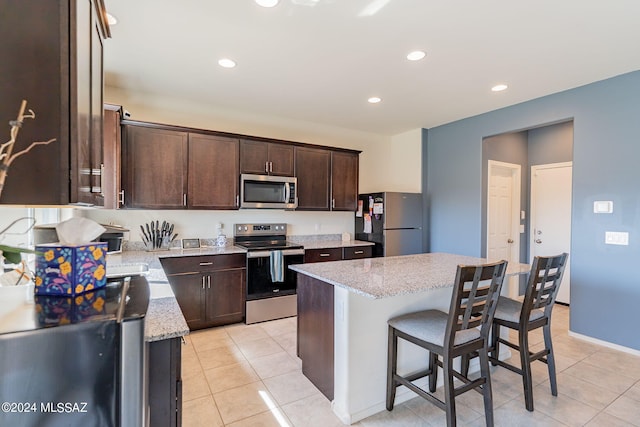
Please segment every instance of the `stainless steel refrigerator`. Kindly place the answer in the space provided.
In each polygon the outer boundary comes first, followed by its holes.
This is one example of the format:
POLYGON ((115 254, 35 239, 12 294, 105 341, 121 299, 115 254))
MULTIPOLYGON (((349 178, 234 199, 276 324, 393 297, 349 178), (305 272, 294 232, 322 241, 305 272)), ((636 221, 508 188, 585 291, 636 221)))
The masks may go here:
POLYGON ((422 193, 383 192, 362 194, 358 195, 358 206, 355 216, 355 238, 359 240, 374 242, 374 256, 390 256, 416 254, 423 252, 422 224, 423 220, 422 193))

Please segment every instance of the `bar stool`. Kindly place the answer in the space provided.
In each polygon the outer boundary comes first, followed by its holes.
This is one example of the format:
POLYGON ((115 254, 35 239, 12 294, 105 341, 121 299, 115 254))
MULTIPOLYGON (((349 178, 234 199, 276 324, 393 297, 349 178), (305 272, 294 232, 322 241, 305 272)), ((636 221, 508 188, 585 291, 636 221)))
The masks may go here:
POLYGON ((539 360, 547 364, 552 395, 557 397, 557 389, 555 363, 551 337, 551 313, 566 265, 568 254, 564 253, 560 255, 547 257, 535 257, 531 269, 523 302, 500 296, 493 321, 490 348, 490 359, 493 365, 500 365, 522 376, 526 408, 529 412, 534 410, 531 371, 531 365, 533 361, 539 360), (528 332, 543 327, 545 348, 539 352, 533 353, 529 351, 528 332), (521 368, 498 359, 500 343, 519 351, 521 368), (500 330, 502 326, 518 331, 518 345, 500 337, 500 330))
POLYGON ((399 385, 403 385, 446 411, 447 426, 456 426, 455 396, 473 389, 483 393, 486 422, 488 426, 493 426, 493 411, 491 387, 488 359, 488 338, 490 327, 505 274, 507 261, 503 261, 496 263, 474 266, 458 266, 453 291, 449 314, 436 310, 427 310, 406 314, 390 319, 388 323, 387 409, 391 411, 394 405, 396 390, 399 385), (398 337, 429 350, 429 365, 427 369, 403 377, 397 374, 397 351, 398 337), (453 369, 453 358, 475 352, 480 355, 481 376, 473 381, 453 369), (442 367, 444 376, 445 402, 433 395, 436 388, 438 367, 442 367), (429 392, 414 384, 414 380, 429 376, 429 392), (464 383, 461 387, 454 388, 454 377, 464 383))

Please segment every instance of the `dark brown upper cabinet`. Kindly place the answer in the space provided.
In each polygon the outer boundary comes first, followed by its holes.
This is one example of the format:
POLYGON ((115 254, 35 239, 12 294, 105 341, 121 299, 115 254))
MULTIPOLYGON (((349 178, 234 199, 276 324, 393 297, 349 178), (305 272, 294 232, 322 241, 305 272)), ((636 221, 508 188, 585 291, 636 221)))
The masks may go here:
POLYGON ((260 141, 240 140, 240 155, 241 163, 240 167, 241 173, 266 175, 289 176, 294 176, 294 146, 285 144, 260 141))
POLYGON ((202 134, 189 133, 189 153, 187 207, 197 209, 238 209, 239 182, 238 178, 239 172, 239 141, 235 139, 202 134))
POLYGON ((331 153, 331 184, 332 210, 337 211, 355 211, 357 206, 359 163, 359 156, 357 153, 343 152, 334 152, 331 153))
POLYGON ((296 173, 298 184, 297 188, 298 198, 298 210, 330 210, 331 151, 323 149, 302 147, 295 147, 295 155, 296 173))
POLYGON ((296 147, 296 175, 298 179, 298 210, 351 211, 356 211, 358 191, 358 178, 359 152, 335 151, 324 149, 300 147, 296 147))
POLYGON ((104 109, 103 154, 103 159, 104 165, 101 185, 104 196, 104 207, 110 209, 117 209, 124 204, 124 193, 122 189, 121 178, 121 149, 122 145, 121 138, 121 128, 120 123, 122 119, 123 113, 122 107, 117 105, 105 104, 104 109))
MULTIPOLYGON (((0 15, 0 77, 0 121, 6 123, 16 119, 20 104, 23 99, 27 101, 27 109, 32 109, 36 115, 35 119, 26 119, 19 133, 14 153, 21 151, 34 142, 56 138, 55 142, 45 146, 37 146, 30 152, 16 159, 10 167, 0 201, 6 204, 63 204, 74 203, 103 204, 102 183, 102 163, 103 39, 110 37, 102 0, 73 0, 62 2, 47 0, 12 1, 0 15)), ((2 129, 4 141, 9 140, 8 127, 2 129)))
POLYGON ((125 207, 132 208, 173 209, 238 209, 239 195, 239 140, 222 136, 191 132, 140 122, 125 121, 124 127, 123 158, 125 207))
POLYGON ((125 192, 125 206, 131 208, 170 209, 181 209, 186 206, 187 190, 187 175, 188 133, 177 131, 150 127, 124 126, 123 153, 125 192))

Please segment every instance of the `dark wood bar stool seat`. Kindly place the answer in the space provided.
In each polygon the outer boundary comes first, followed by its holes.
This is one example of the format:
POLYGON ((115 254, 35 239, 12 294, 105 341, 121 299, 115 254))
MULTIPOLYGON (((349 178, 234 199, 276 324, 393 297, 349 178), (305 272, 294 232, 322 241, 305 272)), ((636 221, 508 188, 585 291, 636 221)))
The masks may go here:
POLYGON ((446 411, 447 426, 456 426, 455 397, 472 389, 483 393, 486 423, 493 426, 493 410, 488 353, 488 340, 491 322, 496 308, 506 269, 507 261, 500 262, 476 266, 458 266, 449 313, 444 313, 438 310, 428 310, 410 313, 393 318, 388 321, 387 409, 393 410, 397 386, 403 385, 446 411), (403 377, 397 374, 397 347, 399 337, 429 351, 428 368, 403 377), (477 351, 480 357, 481 376, 473 381, 453 369, 453 361, 456 357, 469 354, 477 351), (438 367, 443 369, 445 400, 441 400, 432 394, 436 390, 438 367), (429 383, 429 392, 414 384, 414 381, 427 376, 429 383), (454 388, 454 378, 460 380, 464 384, 454 388))
POLYGON ((527 287, 523 301, 516 300, 501 296, 498 300, 491 333, 490 358, 492 364, 504 367, 522 376, 526 409, 530 411, 534 410, 533 397, 533 389, 531 373, 531 363, 537 360, 547 363, 552 396, 557 396, 557 388, 555 362, 551 336, 551 313, 566 265, 568 254, 564 253, 560 255, 547 257, 535 257, 529 276, 527 287), (520 355, 520 368, 514 365, 498 359, 500 343, 518 351, 520 355), (528 332, 542 327, 543 332, 545 348, 533 354, 529 349, 528 332), (500 337, 500 327, 504 327, 517 331, 518 335, 518 345, 500 337))

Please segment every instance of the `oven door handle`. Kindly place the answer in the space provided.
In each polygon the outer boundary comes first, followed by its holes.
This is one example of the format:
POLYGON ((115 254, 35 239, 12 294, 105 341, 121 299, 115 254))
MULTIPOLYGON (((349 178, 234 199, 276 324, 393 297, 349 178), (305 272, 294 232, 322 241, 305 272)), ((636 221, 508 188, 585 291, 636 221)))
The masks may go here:
MULTIPOLYGON (((251 251, 247 252, 247 258, 261 258, 270 257, 270 250, 265 250, 263 251, 251 251)), ((286 249, 282 251, 283 256, 296 255, 304 255, 304 249, 286 249)))

